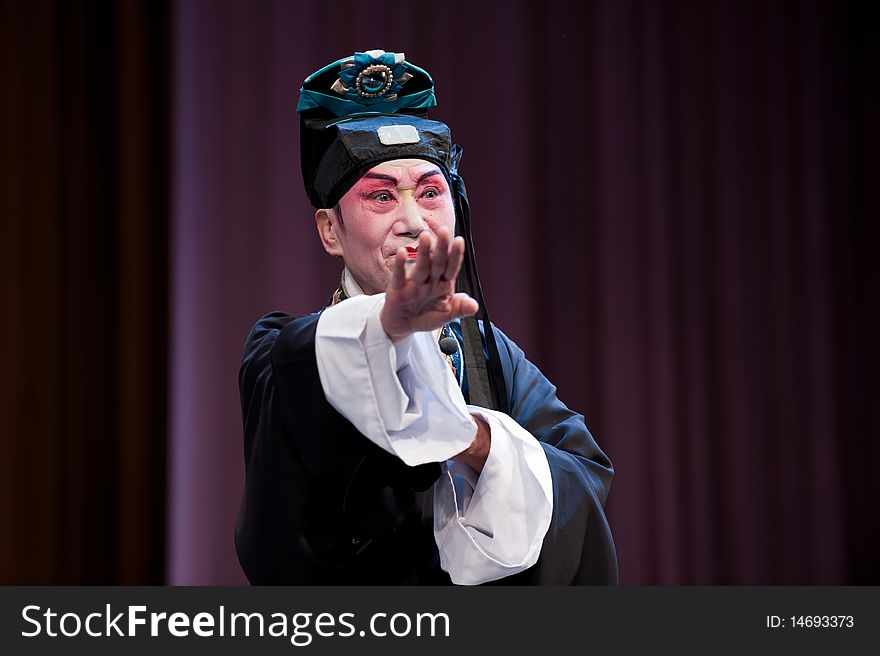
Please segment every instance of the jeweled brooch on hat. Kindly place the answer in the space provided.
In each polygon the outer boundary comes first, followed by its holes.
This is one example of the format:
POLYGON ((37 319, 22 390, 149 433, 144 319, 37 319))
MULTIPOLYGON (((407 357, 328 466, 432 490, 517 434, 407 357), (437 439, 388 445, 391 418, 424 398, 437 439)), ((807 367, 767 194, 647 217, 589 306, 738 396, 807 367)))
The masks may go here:
POLYGON ((405 57, 403 53, 394 53, 381 50, 371 50, 355 53, 353 57, 342 60, 340 64, 341 68, 338 79, 333 83, 331 89, 341 96, 359 102, 380 101, 391 101, 395 100, 403 85, 413 77, 404 67, 405 57))

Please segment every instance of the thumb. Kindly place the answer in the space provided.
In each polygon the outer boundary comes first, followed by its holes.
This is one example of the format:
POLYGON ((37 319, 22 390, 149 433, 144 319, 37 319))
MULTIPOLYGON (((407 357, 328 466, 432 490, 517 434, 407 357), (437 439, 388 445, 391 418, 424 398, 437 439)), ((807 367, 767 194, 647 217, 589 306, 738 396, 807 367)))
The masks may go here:
POLYGON ((476 314, 479 309, 479 305, 476 300, 469 296, 468 294, 459 292, 453 295, 451 306, 451 312, 454 318, 476 314))

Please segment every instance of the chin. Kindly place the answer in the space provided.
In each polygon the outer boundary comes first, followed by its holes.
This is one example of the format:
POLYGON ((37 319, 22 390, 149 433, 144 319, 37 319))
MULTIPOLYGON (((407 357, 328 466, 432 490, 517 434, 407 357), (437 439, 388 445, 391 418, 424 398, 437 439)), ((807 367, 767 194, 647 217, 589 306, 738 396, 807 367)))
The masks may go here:
POLYGON ((365 294, 372 295, 385 292, 390 282, 390 276, 386 279, 373 279, 365 280, 361 287, 365 294))

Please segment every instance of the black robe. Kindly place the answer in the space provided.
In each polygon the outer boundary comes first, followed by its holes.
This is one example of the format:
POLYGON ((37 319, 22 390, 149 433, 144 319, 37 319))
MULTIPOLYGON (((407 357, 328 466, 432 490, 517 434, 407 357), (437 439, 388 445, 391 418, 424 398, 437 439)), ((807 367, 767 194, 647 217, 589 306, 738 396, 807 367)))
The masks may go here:
MULTIPOLYGON (((250 583, 278 585, 349 584, 449 584, 449 576, 441 569, 432 527, 433 485, 442 471, 436 462, 411 468, 367 439, 327 402, 317 373, 315 336, 319 313, 298 318, 275 312, 262 318, 247 335, 239 378, 244 427, 246 482, 235 531, 235 544, 239 560, 250 583)), ((513 418, 540 441, 549 462, 553 487, 553 514, 537 563, 528 570, 500 580, 495 584, 588 585, 617 584, 616 552, 604 508, 614 469, 587 429, 582 416, 568 409, 556 396, 556 389, 526 357, 520 348, 495 328, 513 418)))

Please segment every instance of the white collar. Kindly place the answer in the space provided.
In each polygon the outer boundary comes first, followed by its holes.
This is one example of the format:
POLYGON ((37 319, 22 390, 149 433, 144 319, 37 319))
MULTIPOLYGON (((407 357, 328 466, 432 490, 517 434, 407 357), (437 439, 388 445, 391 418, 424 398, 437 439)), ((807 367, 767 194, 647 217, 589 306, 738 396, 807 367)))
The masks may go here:
POLYGON ((355 280, 353 276, 346 266, 342 272, 341 283, 345 295, 350 298, 356 296, 365 294, 364 292, 355 280))

